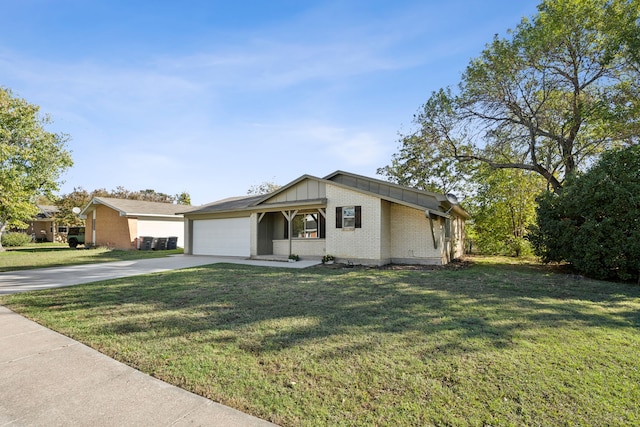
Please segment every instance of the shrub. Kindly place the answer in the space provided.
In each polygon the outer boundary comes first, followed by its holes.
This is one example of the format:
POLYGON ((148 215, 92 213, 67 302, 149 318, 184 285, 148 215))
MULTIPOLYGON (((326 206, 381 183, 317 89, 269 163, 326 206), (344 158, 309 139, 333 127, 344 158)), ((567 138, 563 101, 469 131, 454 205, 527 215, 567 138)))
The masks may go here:
POLYGON ((531 240, 537 254, 545 261, 568 261, 579 271, 587 276, 603 279, 637 280, 640 275, 640 145, 625 149, 608 152, 585 174, 577 177, 566 184, 561 194, 547 194, 540 198, 537 213, 537 225, 531 234, 531 240))
POLYGON ((31 236, 27 234, 19 232, 9 232, 4 234, 3 234, 1 239, 1 243, 3 247, 13 247, 24 246, 31 242, 31 236))
POLYGON ((327 254, 322 257, 322 263, 326 263, 329 262, 334 261, 335 257, 334 256, 330 254, 327 254))

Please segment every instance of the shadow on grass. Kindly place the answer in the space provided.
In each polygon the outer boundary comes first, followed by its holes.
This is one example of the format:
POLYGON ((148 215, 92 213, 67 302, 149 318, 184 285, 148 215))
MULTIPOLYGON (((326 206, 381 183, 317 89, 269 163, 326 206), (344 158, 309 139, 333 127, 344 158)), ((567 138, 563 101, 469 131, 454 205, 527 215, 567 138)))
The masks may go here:
POLYGON ((569 324, 578 327, 623 328, 640 326, 640 312, 628 301, 640 299, 640 287, 588 280, 574 280, 569 276, 499 265, 481 266, 458 270, 416 271, 343 270, 318 268, 299 271, 219 264, 211 266, 29 294, 15 295, 8 300, 22 306, 27 311, 50 311, 91 323, 98 334, 140 334, 140 340, 157 340, 173 337, 190 337, 195 340, 223 345, 233 341, 241 350, 255 354, 278 351, 301 344, 335 339, 337 345, 324 348, 322 357, 340 357, 367 350, 379 344, 373 337, 399 333, 422 353, 465 353, 487 348, 504 349, 516 344, 523 331, 533 332, 569 324))
POLYGON ((41 247, 24 247, 12 248, 14 247, 4 248, 9 252, 32 253, 44 253, 65 251, 69 251, 76 250, 67 246, 45 246, 41 247))
POLYGON ((156 251, 126 250, 110 250, 106 248, 86 248, 82 246, 77 248, 48 246, 43 247, 31 247, 12 250, 2 253, 2 259, 0 259, 0 272, 57 267, 93 263, 123 261, 163 257, 183 253, 183 249, 156 251))

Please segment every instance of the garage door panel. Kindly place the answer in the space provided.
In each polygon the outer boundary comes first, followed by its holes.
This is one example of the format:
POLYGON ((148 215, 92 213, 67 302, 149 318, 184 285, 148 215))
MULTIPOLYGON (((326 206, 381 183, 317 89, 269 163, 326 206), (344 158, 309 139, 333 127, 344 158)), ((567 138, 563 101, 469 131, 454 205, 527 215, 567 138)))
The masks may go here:
POLYGON ((202 220, 194 220, 193 225, 193 255, 199 255, 240 256, 250 256, 250 222, 248 217, 246 218, 237 218, 202 220))

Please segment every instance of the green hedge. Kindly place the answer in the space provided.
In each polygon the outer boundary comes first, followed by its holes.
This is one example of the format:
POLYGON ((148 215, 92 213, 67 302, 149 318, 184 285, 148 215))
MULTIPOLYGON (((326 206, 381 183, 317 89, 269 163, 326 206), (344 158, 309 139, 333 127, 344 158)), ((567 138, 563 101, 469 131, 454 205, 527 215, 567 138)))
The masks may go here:
POLYGON ((545 261, 568 261, 582 274, 600 279, 639 280, 640 272, 640 146, 633 146, 626 149, 607 152, 588 172, 568 182, 560 194, 547 194, 539 199, 537 228, 529 235, 537 254, 545 261))
POLYGON ((13 247, 24 246, 31 242, 31 236, 27 234, 19 232, 10 232, 2 235, 1 241, 2 247, 13 247))

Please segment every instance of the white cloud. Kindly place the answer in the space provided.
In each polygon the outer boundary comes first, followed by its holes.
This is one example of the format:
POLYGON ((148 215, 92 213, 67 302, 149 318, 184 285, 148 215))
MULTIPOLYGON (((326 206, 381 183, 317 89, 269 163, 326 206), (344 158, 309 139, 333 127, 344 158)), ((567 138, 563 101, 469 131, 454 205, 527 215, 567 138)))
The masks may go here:
POLYGON ((387 161, 382 157, 386 151, 381 142, 372 135, 367 133, 357 133, 352 135, 346 135, 342 141, 331 146, 331 152, 341 160, 350 166, 380 166, 382 162, 387 161))
MULTIPOLYGON (((103 55, 98 49, 85 57, 60 56, 67 59, 49 60, 0 47, 0 82, 53 116, 56 131, 70 133, 76 166, 66 175, 69 189, 78 185, 89 189, 122 185, 131 189, 151 188, 168 193, 188 190, 197 202, 203 203, 226 196, 243 194, 250 185, 275 178, 281 184, 304 173, 323 175, 339 168, 369 175, 387 162, 396 146, 396 130, 418 106, 412 103, 430 90, 428 73, 422 76, 424 64, 438 64, 438 71, 447 69, 439 62, 474 43, 466 38, 467 29, 442 37, 447 17, 461 3, 438 5, 417 2, 389 7, 390 14, 377 16, 364 5, 349 5, 343 1, 305 7, 303 13, 254 30, 234 31, 207 38, 205 33, 197 44, 180 44, 180 49, 153 47, 155 52, 129 63, 103 55), (398 105, 408 102, 409 113, 398 120, 398 105), (397 79, 416 79, 403 87, 397 79), (378 93, 375 104, 367 97, 378 93), (419 70, 414 74, 395 72, 419 70)), ((115 43, 109 51, 117 51, 115 43)))

